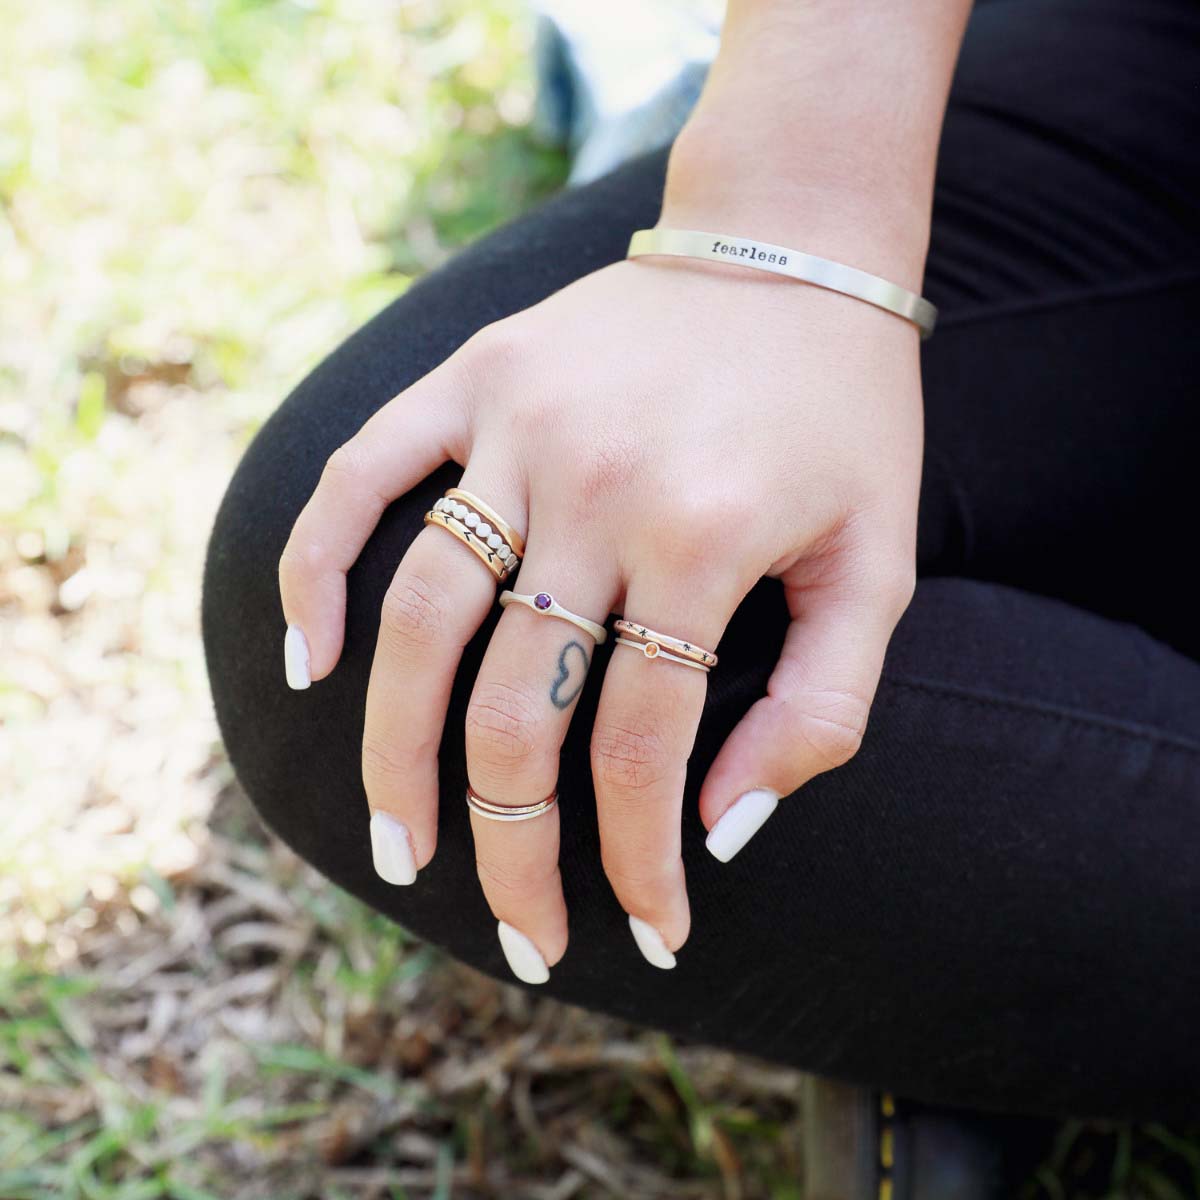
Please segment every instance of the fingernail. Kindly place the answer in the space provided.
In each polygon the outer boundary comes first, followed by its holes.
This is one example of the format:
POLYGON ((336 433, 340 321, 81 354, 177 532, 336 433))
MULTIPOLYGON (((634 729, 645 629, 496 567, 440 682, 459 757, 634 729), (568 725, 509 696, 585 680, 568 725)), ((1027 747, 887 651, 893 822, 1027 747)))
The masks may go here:
POLYGON ((285 673, 288 686, 297 690, 307 689, 311 685, 309 648, 304 634, 298 626, 289 625, 285 637, 284 655, 285 659, 285 673))
POLYGON ((549 970, 542 955, 532 941, 525 935, 501 919, 498 924, 498 933, 501 946, 510 967, 517 978, 527 983, 538 984, 546 982, 549 978, 549 970))
POLYGON ((675 955, 668 949, 662 936, 657 929, 642 919, 630 914, 629 919, 630 928, 639 949, 648 962, 658 968, 667 969, 675 967, 676 963, 675 955))
POLYGON ((746 792, 718 819, 706 838, 706 847, 719 861, 727 862, 740 851, 774 811, 780 798, 778 794, 768 789, 761 788, 746 792))
POLYGON ((377 811, 372 814, 370 822, 370 832, 374 867, 378 875, 387 882, 398 885, 408 885, 416 882, 417 870, 407 827, 385 812, 377 811))

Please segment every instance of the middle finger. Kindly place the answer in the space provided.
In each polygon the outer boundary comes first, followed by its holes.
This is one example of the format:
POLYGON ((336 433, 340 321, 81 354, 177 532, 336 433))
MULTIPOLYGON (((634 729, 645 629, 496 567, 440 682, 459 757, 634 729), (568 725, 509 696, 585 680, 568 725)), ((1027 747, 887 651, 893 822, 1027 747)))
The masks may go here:
MULTIPOLYGON (((533 524, 518 578, 505 586, 514 592, 534 598, 536 607, 509 602, 489 642, 468 706, 465 733, 468 777, 473 790, 490 803, 511 807, 535 804, 555 792, 562 744, 592 659, 595 642, 592 633, 554 613, 556 605, 602 626, 616 593, 615 568, 581 549, 578 539, 561 538, 543 525, 535 529, 533 524)), ((515 974, 526 982, 543 982, 567 945, 567 916, 558 864, 559 815, 556 806, 538 816, 522 821, 493 820, 471 811, 478 872, 486 899, 498 920, 501 945, 515 974)))

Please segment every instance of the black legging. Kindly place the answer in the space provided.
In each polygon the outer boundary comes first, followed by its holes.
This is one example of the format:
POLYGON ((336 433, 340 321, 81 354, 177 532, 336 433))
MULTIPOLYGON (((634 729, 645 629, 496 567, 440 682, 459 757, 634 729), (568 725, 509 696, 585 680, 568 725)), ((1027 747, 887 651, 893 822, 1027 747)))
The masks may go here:
MULTIPOLYGON (((916 596, 894 635, 861 753, 784 800, 762 833, 727 865, 705 852, 696 791, 720 744, 765 686, 788 620, 779 582, 763 580, 744 601, 722 641, 688 778, 683 842, 694 930, 669 973, 642 960, 601 868, 588 753, 589 731, 612 641, 600 646, 561 758, 561 864, 572 942, 542 990, 568 1001, 707 1042, 940 1103, 1076 1114, 1185 1114, 1200 1109, 1200 601, 1195 582, 1200 350, 1200 6, 1181 0, 983 0, 969 22, 941 142, 925 292, 943 311, 937 335, 922 347, 927 429, 916 596)), ((441 750, 442 801, 437 855, 412 887, 390 887, 373 872, 359 757, 366 688, 385 588, 429 505, 460 473, 451 463, 391 507, 350 575, 346 651, 333 676, 300 693, 285 687, 276 567, 284 542, 328 455, 391 396, 429 371, 476 330, 623 256, 630 231, 657 221, 665 149, 551 201, 472 246, 410 290, 315 369, 263 427, 232 481, 213 534, 204 586, 204 633, 219 722, 238 777, 271 828, 333 880, 450 954, 511 982, 476 875, 464 791, 463 722, 467 698, 499 608, 464 653, 441 750)))

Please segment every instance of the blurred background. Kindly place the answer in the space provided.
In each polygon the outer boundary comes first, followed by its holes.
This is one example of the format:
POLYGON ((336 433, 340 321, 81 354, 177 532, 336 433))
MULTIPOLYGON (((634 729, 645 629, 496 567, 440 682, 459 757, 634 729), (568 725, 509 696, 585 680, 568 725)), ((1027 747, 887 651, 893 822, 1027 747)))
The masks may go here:
MULTIPOLYGON (((460 246, 558 188, 591 177, 677 128, 701 83, 720 5, 665 2, 627 8, 560 4, 552 22, 519 0, 0 0, 0 817, 0 1198, 403 1197, 799 1197, 800 1119, 796 1074, 666 1039, 523 994, 443 959, 326 883, 263 834, 238 791, 215 735, 198 632, 199 581, 206 536, 222 490, 250 436, 293 385, 349 332, 460 246)), ((1200 1195, 1200 1143, 1163 1128, 1068 1124, 1028 1196, 1144 1196, 1164 1200, 1200 1195)))

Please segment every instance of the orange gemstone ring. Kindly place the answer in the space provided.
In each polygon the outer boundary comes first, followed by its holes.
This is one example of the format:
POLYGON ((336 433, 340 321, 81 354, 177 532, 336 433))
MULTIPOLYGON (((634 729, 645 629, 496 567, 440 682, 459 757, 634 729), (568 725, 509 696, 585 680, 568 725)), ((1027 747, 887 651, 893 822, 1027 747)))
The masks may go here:
POLYGON ((622 618, 615 621, 616 642, 640 650, 647 659, 661 658, 708 672, 719 661, 715 654, 689 641, 658 632, 643 625, 622 618))

